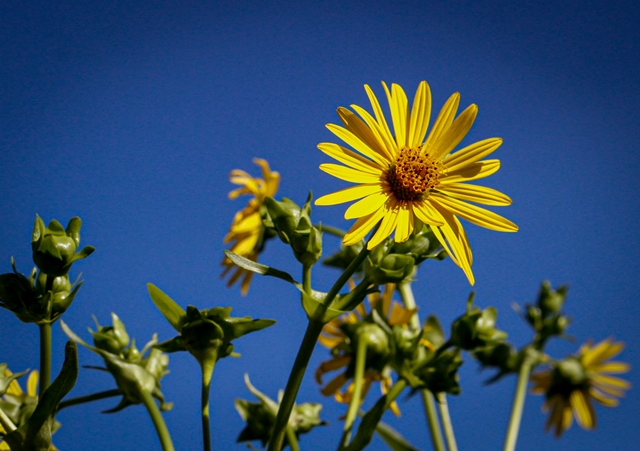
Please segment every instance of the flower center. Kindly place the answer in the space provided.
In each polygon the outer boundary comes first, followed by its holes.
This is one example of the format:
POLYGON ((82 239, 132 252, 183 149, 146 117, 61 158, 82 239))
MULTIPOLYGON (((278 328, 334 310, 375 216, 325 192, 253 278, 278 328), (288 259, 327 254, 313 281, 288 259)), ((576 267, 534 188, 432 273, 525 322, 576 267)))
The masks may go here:
POLYGON ((420 148, 411 148, 403 147, 400 151, 394 165, 389 168, 386 174, 385 179, 396 199, 403 201, 417 201, 425 198, 430 190, 434 189, 438 184, 443 165, 440 162, 434 161, 426 154, 420 155, 420 148))

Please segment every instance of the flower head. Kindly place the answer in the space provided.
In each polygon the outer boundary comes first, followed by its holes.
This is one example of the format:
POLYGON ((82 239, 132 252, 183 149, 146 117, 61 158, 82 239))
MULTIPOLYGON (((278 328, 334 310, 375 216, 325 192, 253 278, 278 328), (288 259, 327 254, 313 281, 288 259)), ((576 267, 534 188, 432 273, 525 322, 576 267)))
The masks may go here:
POLYGON ((577 355, 568 358, 556 364, 550 369, 536 373, 531 378, 534 385, 532 391, 537 394, 545 394, 546 399, 542 410, 551 412, 546 425, 546 430, 554 426, 556 437, 560 437, 564 431, 570 429, 574 416, 581 429, 590 430, 596 426, 596 417, 592 400, 608 407, 618 406, 619 400, 630 387, 630 382, 610 375, 629 372, 629 364, 622 362, 608 361, 622 351, 624 344, 607 339, 595 345, 587 343, 582 346, 577 355))
POLYGON ((392 132, 376 97, 367 84, 365 88, 374 112, 374 116, 358 105, 351 106, 359 116, 341 106, 337 111, 344 127, 328 123, 327 128, 357 152, 333 143, 320 143, 318 149, 345 165, 321 164, 320 169, 335 177, 358 185, 323 196, 316 200, 316 205, 333 205, 356 201, 345 211, 345 219, 357 219, 343 239, 345 245, 356 244, 379 224, 367 245, 370 250, 395 232, 395 242, 405 242, 415 230, 421 231, 423 224, 429 224, 437 238, 457 265, 461 267, 473 285, 474 279, 471 269, 472 255, 466 235, 459 218, 492 230, 513 232, 519 229, 514 223, 492 212, 469 203, 497 206, 511 205, 511 198, 493 189, 465 183, 492 175, 501 167, 499 160, 480 160, 495 151, 503 141, 499 138, 485 139, 452 153, 471 128, 477 114, 477 105, 471 105, 455 118, 461 96, 457 93, 453 94, 444 105, 427 136, 431 110, 431 96, 428 84, 424 80, 418 87, 411 112, 404 90, 398 85, 392 83, 391 90, 382 82, 390 107, 393 128, 392 132))
MULTIPOLYGON (((241 186, 229 192, 229 198, 234 199, 243 194, 248 194, 253 196, 245 207, 235 214, 230 229, 224 239, 224 243, 231 243, 231 252, 256 262, 264 246, 265 240, 265 228, 263 224, 263 217, 266 213, 264 205, 265 196, 273 197, 278 189, 280 177, 278 172, 272 172, 266 160, 255 158, 254 163, 261 167, 263 178, 255 178, 244 171, 238 169, 231 171, 229 178, 232 183, 241 186)), ((229 287, 242 278, 241 291, 244 296, 248 291, 253 273, 244 269, 235 266, 226 256, 222 261, 223 270, 222 277, 231 271, 233 271, 227 283, 229 287)))
MULTIPOLYGON (((355 384, 351 382, 344 391, 339 391, 354 375, 355 356, 359 331, 368 334, 373 352, 367 352, 367 360, 364 378, 362 398, 364 398, 373 382, 380 382, 381 393, 385 394, 389 391, 393 383, 388 353, 383 352, 385 337, 381 336, 384 332, 372 320, 371 315, 374 309, 378 309, 388 326, 408 325, 416 309, 407 310, 397 302, 391 300, 395 285, 388 284, 382 296, 376 293, 369 296, 370 313, 361 302, 354 310, 332 320, 324 326, 322 333, 319 338, 320 343, 331 350, 333 358, 322 363, 315 372, 316 381, 321 384, 323 375, 341 368, 346 368, 344 372, 338 375, 321 389, 322 394, 326 396, 334 395, 336 401, 348 404, 351 400, 355 384)), ((399 417, 400 412, 394 400, 390 407, 393 412, 399 417)))

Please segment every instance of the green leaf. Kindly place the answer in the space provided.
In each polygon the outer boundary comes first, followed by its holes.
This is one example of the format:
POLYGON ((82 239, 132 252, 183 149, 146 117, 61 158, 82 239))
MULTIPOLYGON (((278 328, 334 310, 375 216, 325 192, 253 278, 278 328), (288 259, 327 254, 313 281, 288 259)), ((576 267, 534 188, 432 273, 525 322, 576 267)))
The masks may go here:
POLYGON ((376 431, 381 438, 387 444, 391 450, 396 451, 419 451, 419 449, 410 444, 402 435, 389 425, 381 421, 380 421, 376 427, 376 431))
POLYGON ((158 309, 173 327, 179 332, 181 332, 184 318, 186 317, 186 312, 173 300, 156 286, 150 283, 147 284, 148 291, 152 301, 158 309))
POLYGON ((376 403, 363 417, 361 421, 356 434, 352 442, 346 447, 345 451, 359 451, 365 448, 370 443, 378 425, 386 409, 386 396, 382 396, 376 403))
POLYGON ((292 284, 296 284, 296 282, 291 275, 283 271, 253 261, 225 249, 224 253, 232 262, 241 268, 262 275, 270 276, 278 278, 292 284))
POLYGON ((247 318, 247 321, 242 321, 234 322, 230 323, 233 335, 232 339, 238 338, 252 332, 261 330, 273 325, 277 321, 270 319, 251 319, 247 318))
POLYGON ((302 305, 309 319, 314 319, 326 324, 333 319, 345 313, 344 311, 327 307, 322 304, 326 296, 326 293, 313 290, 311 295, 309 295, 303 290, 301 285, 297 284, 296 285, 302 294, 302 305))

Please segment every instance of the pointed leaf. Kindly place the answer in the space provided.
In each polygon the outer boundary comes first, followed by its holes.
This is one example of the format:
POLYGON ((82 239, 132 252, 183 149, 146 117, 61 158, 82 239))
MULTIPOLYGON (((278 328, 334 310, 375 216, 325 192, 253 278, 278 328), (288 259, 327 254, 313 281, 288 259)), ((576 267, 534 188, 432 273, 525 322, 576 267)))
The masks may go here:
POLYGON ((265 275, 275 277, 290 283, 295 284, 296 282, 291 275, 283 271, 253 261, 225 249, 224 254, 235 264, 244 269, 261 275, 265 275))
POLYGON ((389 447, 392 451, 419 451, 419 449, 413 446, 397 431, 389 425, 381 421, 376 427, 376 431, 382 439, 389 447))
POLYGON ((152 301, 158 309, 173 327, 180 333, 183 325, 183 320, 186 316, 186 312, 173 300, 156 286, 150 283, 147 284, 148 291, 152 301))

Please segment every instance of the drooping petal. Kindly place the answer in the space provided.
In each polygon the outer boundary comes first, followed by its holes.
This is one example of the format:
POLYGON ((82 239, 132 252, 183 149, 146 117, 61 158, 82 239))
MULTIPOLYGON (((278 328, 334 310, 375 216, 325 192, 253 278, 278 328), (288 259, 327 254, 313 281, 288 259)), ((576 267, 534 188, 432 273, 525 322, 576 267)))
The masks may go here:
POLYGON ((411 204, 407 203, 402 203, 399 208, 398 213, 398 220, 394 240, 398 243, 406 241, 410 236, 413 231, 414 227, 413 214, 411 204))
POLYGON ((432 193, 429 199, 438 206, 448 210, 454 214, 476 225, 493 230, 505 232, 514 232, 518 230, 518 226, 505 218, 490 211, 437 193, 432 193))
POLYGON ((327 206, 350 202, 367 196, 372 194, 382 192, 382 186, 378 183, 374 184, 364 184, 347 188, 322 196, 315 200, 315 205, 322 206, 327 206))
POLYGON ((593 407, 589 401, 585 396, 584 392, 580 390, 574 390, 570 396, 570 400, 576 420, 580 427, 586 430, 592 429, 595 425, 595 414, 593 411, 593 407))
POLYGON ((439 181, 440 185, 473 181, 487 177, 497 172, 500 168, 500 160, 494 159, 491 160, 477 161, 454 171, 447 171, 441 175, 439 181))
POLYGON ((367 245, 368 250, 374 248, 392 234, 396 227, 397 226, 399 211, 398 205, 395 205, 392 201, 388 201, 386 205, 378 211, 384 211, 384 215, 380 226, 373 236, 372 236, 367 245))
POLYGON ((422 202, 418 203, 413 203, 413 212, 416 217, 425 224, 437 226, 444 224, 442 217, 431 206, 428 202, 422 202))
POLYGON ((321 164, 319 168, 323 171, 335 177, 348 182, 356 183, 371 184, 380 183, 381 174, 375 174, 367 172, 358 171, 358 170, 340 165, 328 163, 324 164, 321 164))
POLYGON ((442 160, 442 162, 448 172, 458 171, 487 156, 496 150, 502 143, 502 138, 490 138, 472 144, 458 151, 446 158, 442 160))
POLYGON ((351 246, 364 238, 371 230, 383 217, 386 211, 383 207, 370 215, 360 218, 356 221, 345 235, 343 239, 344 246, 351 246))
POLYGON ((440 186, 438 190, 451 197, 462 200, 486 205, 497 206, 506 206, 511 205, 512 201, 508 196, 499 191, 486 187, 476 185, 456 183, 440 186))

